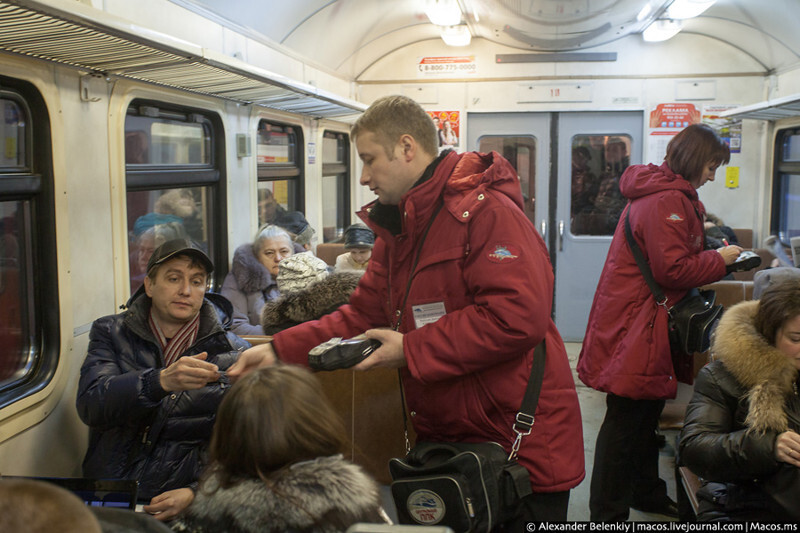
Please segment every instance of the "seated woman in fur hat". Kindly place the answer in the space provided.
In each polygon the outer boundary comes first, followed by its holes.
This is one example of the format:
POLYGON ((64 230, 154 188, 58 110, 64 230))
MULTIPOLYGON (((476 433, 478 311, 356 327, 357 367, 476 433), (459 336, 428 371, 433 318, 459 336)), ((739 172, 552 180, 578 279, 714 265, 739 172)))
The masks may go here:
POLYGON ((705 481, 697 493, 699 502, 698 521, 768 521, 797 522, 800 518, 800 399, 798 395, 798 370, 800 366, 800 279, 780 280, 767 288, 759 300, 741 302, 726 311, 716 330, 712 347, 714 361, 702 368, 696 380, 693 398, 688 406, 679 444, 679 464, 686 466, 705 481))
POLYGON ((254 371, 237 381, 220 405, 210 444, 210 466, 202 477, 194 501, 172 525, 173 531, 199 533, 231 531, 242 533, 343 532, 356 522, 388 523, 381 507, 379 489, 375 481, 358 466, 343 458, 341 453, 347 449, 347 438, 343 423, 322 391, 321 383, 309 370, 295 365, 278 364, 254 371))
POLYGON ((293 255, 282 261, 278 267, 277 282, 280 297, 265 304, 261 314, 261 323, 264 334, 271 335, 300 323, 320 318, 348 302, 360 279, 360 274, 355 272, 345 272, 329 274, 327 263, 308 252, 293 255))

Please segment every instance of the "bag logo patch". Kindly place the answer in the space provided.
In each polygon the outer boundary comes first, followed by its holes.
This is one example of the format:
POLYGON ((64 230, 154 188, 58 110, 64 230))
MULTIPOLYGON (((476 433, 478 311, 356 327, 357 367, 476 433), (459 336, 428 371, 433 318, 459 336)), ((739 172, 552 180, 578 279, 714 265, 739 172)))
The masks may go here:
POLYGON ((406 502, 408 511, 413 520, 420 524, 427 525, 437 524, 445 515, 446 510, 444 502, 440 496, 434 492, 424 489, 413 491, 408 497, 406 502))
POLYGON ((678 214, 676 213, 672 213, 672 214, 668 216, 666 220, 670 222, 683 222, 684 219, 678 214))
POLYGON ((494 251, 488 254, 488 259, 493 262, 500 263, 512 261, 519 257, 519 251, 514 246, 505 244, 496 244, 494 251))

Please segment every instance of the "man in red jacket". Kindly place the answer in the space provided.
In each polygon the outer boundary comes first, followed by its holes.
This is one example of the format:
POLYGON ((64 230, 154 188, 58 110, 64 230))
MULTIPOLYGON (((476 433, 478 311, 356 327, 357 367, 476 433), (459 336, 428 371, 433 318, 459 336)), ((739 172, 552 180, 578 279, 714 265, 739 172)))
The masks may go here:
POLYGON ((249 349, 229 374, 234 377, 254 367, 274 362, 276 357, 288 363, 307 364, 308 350, 333 337, 351 337, 363 333, 383 345, 355 367, 358 371, 381 367, 400 369, 410 417, 420 441, 498 441, 509 451, 515 436, 512 428, 530 373, 535 346, 546 340, 546 369, 532 433, 523 439, 518 461, 529 471, 534 494, 524 500, 509 531, 522 531, 521 524, 538 520, 566 520, 569 491, 584 478, 583 442, 579 404, 563 343, 551 317, 553 274, 545 245, 523 212, 521 190, 515 169, 498 154, 444 152, 438 156, 437 132, 426 111, 407 97, 391 96, 376 100, 351 129, 363 167, 360 181, 378 196, 358 214, 376 235, 372 259, 349 303, 319 320, 305 323, 275 335, 272 344, 249 349))

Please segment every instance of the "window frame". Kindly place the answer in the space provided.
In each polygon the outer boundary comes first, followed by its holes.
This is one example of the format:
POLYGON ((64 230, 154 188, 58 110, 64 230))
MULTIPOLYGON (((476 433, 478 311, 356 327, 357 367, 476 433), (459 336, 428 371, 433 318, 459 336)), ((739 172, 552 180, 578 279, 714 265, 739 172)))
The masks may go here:
POLYGON ((783 145, 787 137, 796 136, 800 139, 800 125, 796 125, 778 130, 775 135, 773 162, 772 195, 771 203, 770 234, 778 236, 785 246, 789 246, 789 236, 784 234, 781 227, 783 212, 782 214, 783 195, 781 194, 782 176, 791 174, 794 175, 800 175, 800 161, 785 161, 783 157, 783 145))
MULTIPOLYGON (((195 123, 202 123, 208 128, 209 144, 209 159, 208 163, 182 164, 143 164, 125 163, 126 220, 128 211, 127 200, 127 193, 134 192, 164 190, 174 188, 208 187, 210 191, 204 213, 213 222, 209 225, 208 254, 215 267, 209 279, 209 290, 213 292, 221 288, 224 277, 227 273, 228 257, 227 222, 226 209, 227 203, 225 134, 224 125, 219 114, 215 111, 145 98, 136 98, 127 104, 123 132, 123 137, 127 131, 127 119, 130 115, 195 123), (136 108, 137 112, 131 112, 132 108, 136 108)), ((130 246, 126 243, 127 253, 130 254, 130 246)))
POLYGON ((344 142, 342 149, 342 161, 326 162, 324 158, 325 154, 324 145, 322 149, 322 170, 320 180, 330 176, 343 177, 337 184, 337 192, 340 204, 337 207, 337 228, 340 224, 342 228, 342 234, 335 239, 327 240, 323 237, 323 242, 338 242, 343 241, 344 231, 351 224, 353 213, 351 198, 351 182, 350 178, 351 170, 350 158, 351 146, 350 135, 345 132, 335 130, 325 129, 322 136, 323 142, 323 146, 325 138, 335 138, 342 135, 344 142), (325 137, 329 135, 333 137, 325 137))
MULTIPOLYGON (((256 125, 256 150, 258 150, 258 133, 263 122, 274 126, 291 130, 295 137, 294 156, 294 163, 275 163, 271 164, 259 163, 256 157, 256 171, 257 189, 258 183, 282 181, 289 181, 294 182, 294 210, 305 213, 305 158, 303 128, 298 125, 285 122, 276 121, 270 118, 259 116, 256 125)), ((256 217, 258 223, 258 211, 256 217)))
POLYGON ((40 92, 29 82, 0 75, 0 96, 17 102, 27 114, 26 121, 30 126, 25 130, 25 168, 12 171, 0 168, 0 201, 25 201, 29 228, 25 228, 28 236, 27 251, 29 262, 24 283, 28 286, 27 313, 30 330, 24 348, 33 360, 32 368, 23 378, 0 389, 0 409, 35 394, 48 386, 52 380, 60 362, 61 333, 60 328, 60 308, 55 221, 55 196, 52 153, 51 128, 48 109, 40 92))

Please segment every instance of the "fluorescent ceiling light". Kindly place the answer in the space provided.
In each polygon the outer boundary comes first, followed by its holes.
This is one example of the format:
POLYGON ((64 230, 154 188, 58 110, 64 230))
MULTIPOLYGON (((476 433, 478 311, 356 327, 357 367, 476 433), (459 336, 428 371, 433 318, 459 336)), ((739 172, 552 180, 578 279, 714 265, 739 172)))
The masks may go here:
POLYGON ((674 0, 672 4, 667 8, 667 16, 672 19, 683 19, 692 18, 700 15, 713 4, 714 4, 716 0, 674 0))
POLYGON ((466 46, 470 44, 471 40, 471 34, 468 27, 465 25, 456 25, 442 28, 441 36, 446 45, 453 46, 466 46))
POLYGON ((635 19, 639 22, 643 20, 651 13, 652 9, 648 1, 642 8, 635 19))
POLYGON ((652 42, 656 42, 668 40, 675 35, 681 30, 682 26, 681 22, 677 20, 664 19, 660 19, 655 21, 651 24, 643 31, 642 36, 645 41, 652 42))
POLYGON ((454 26, 461 23, 462 13, 456 0, 426 0, 425 12, 432 24, 440 26, 454 26))

